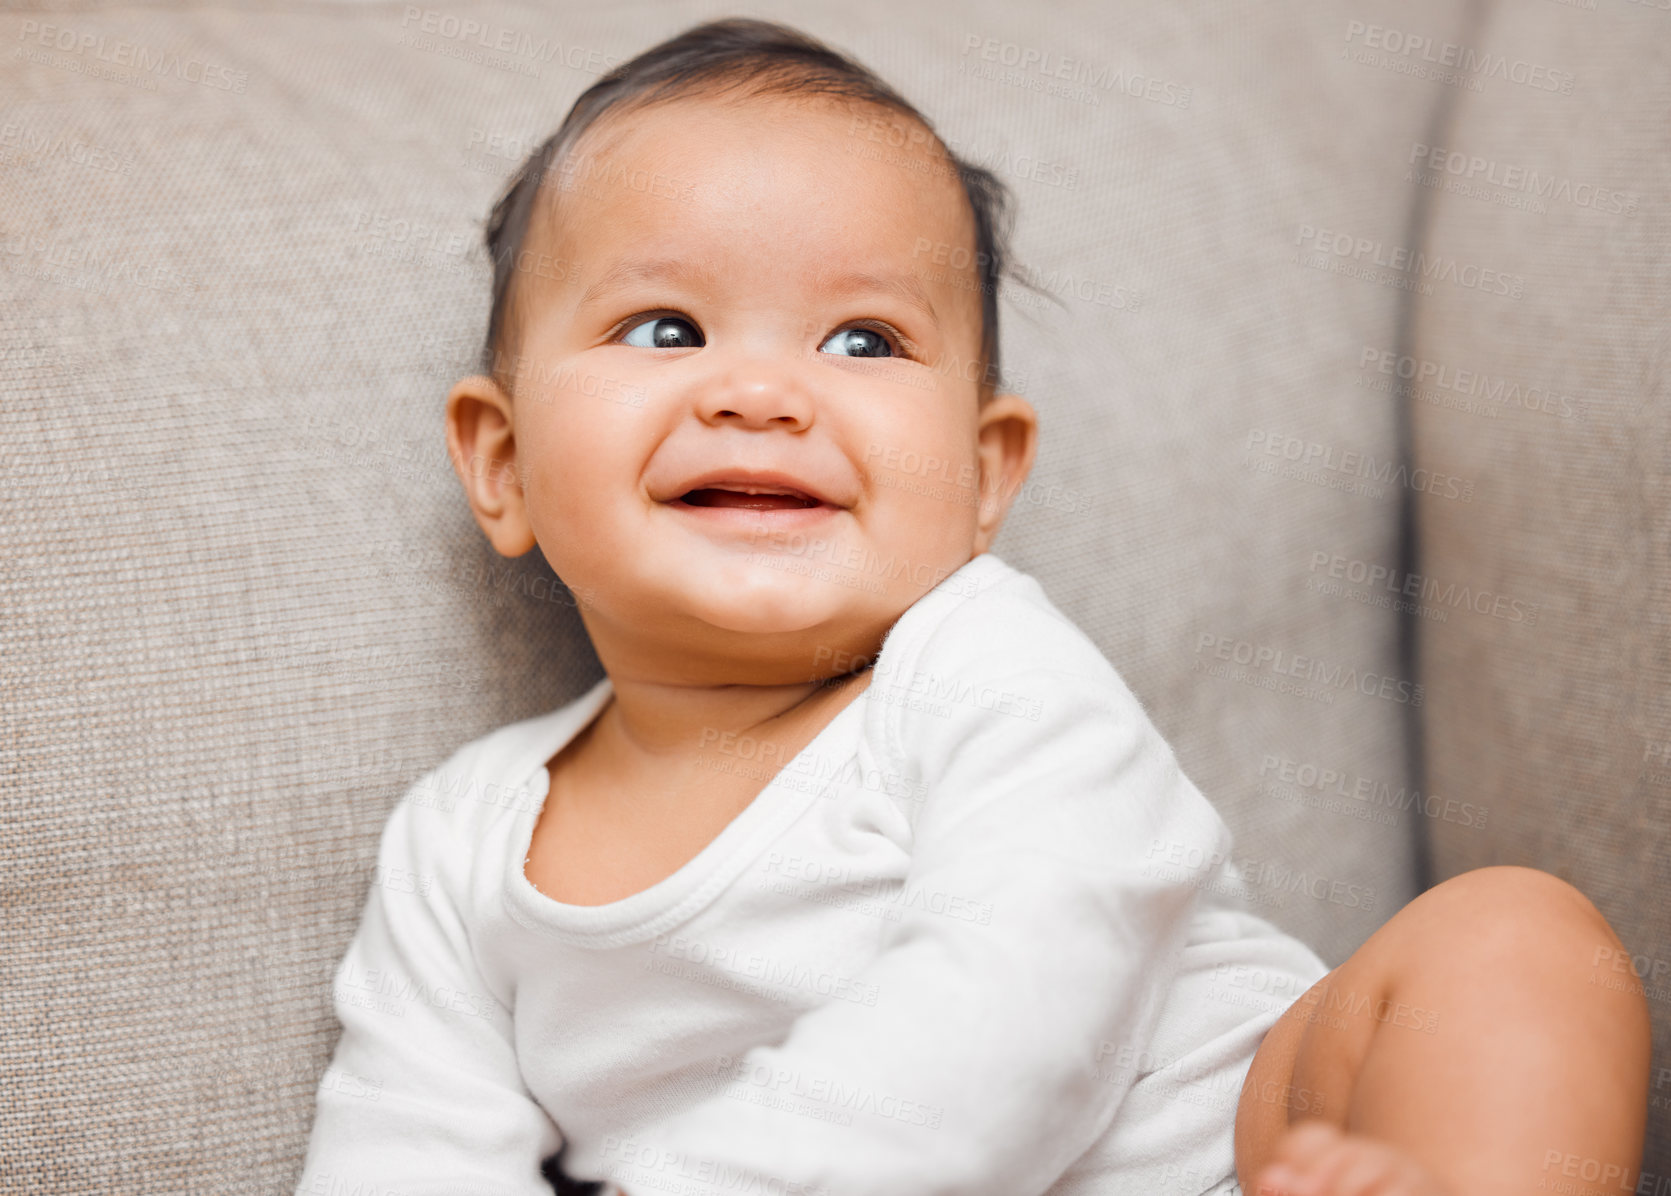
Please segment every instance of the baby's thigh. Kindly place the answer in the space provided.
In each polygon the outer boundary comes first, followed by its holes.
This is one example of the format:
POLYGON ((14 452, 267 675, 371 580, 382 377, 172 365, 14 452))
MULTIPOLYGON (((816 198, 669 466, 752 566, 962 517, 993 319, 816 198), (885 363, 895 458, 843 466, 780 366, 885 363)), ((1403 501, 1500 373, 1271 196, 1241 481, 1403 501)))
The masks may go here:
POLYGON ((1235 1117, 1235 1155, 1237 1168, 1245 1184, 1275 1152, 1276 1145, 1294 1121, 1315 1117, 1344 1127, 1345 1105, 1333 1108, 1321 1089, 1295 1083, 1296 1062, 1308 1032, 1316 1024, 1312 999, 1340 983, 1339 967, 1321 978, 1283 1013, 1265 1035, 1249 1066, 1235 1117))

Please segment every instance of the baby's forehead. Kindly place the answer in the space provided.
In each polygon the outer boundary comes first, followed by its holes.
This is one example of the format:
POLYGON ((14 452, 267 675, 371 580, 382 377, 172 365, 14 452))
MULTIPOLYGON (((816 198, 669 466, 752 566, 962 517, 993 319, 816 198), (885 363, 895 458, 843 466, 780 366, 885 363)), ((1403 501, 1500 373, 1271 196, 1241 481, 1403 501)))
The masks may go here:
POLYGON ((561 235, 568 220, 597 227, 642 224, 649 233, 672 221, 710 220, 753 205, 765 220, 782 217, 786 207, 805 220, 845 221, 844 239, 863 240, 866 233, 882 227, 928 273, 943 275, 950 258, 959 266, 973 261, 978 224, 957 163, 930 128, 910 113, 843 96, 709 94, 701 91, 648 101, 631 101, 605 112, 573 142, 547 174, 546 225, 561 235))
POLYGON ((628 101, 601 114, 570 146, 554 169, 561 189, 572 189, 576 180, 608 173, 613 158, 619 171, 629 168, 618 159, 649 155, 652 165, 665 167, 663 183, 677 196, 681 182, 688 189, 698 181, 672 173, 708 156, 702 150, 724 148, 713 140, 704 145, 692 127, 728 126, 733 140, 742 140, 759 159, 798 156, 811 147, 827 162, 840 166, 840 181, 861 192, 873 190, 878 166, 891 168, 914 200, 954 218, 970 214, 957 161, 931 128, 909 112, 842 95, 761 93, 738 95, 697 90, 656 99, 628 101))
POLYGON ((929 128, 909 114, 840 97, 714 96, 701 93, 621 106, 601 114, 549 167, 531 240, 538 277, 524 279, 520 308, 542 308, 562 295, 575 311, 605 274, 622 266, 669 258, 688 258, 687 278, 706 264, 729 291, 760 272, 810 281, 869 273, 891 276, 927 298, 936 322, 960 355, 976 356, 985 325, 976 216, 955 165, 929 128))
POLYGON ((896 152, 923 153, 942 160, 952 169, 951 155, 935 133, 917 115, 871 99, 820 91, 782 91, 762 88, 727 90, 717 85, 695 85, 668 93, 627 98, 600 113, 575 143, 591 141, 600 149, 619 142, 627 133, 658 117, 696 112, 734 119, 750 127, 763 121, 805 128, 811 136, 856 144, 883 145, 896 152))

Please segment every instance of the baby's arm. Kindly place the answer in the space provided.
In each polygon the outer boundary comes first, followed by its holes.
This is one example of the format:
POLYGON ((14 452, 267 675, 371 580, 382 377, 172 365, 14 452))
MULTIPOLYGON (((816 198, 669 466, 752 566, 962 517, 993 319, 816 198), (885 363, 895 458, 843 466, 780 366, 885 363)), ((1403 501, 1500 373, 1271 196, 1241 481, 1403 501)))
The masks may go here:
POLYGON ((1155 843, 1180 844, 1195 863, 1230 850, 1229 831, 1179 770, 1171 752, 1113 668, 1091 674, 1082 654, 1072 657, 1076 672, 1050 667, 1051 652, 1040 651, 1033 662, 973 674, 961 659, 924 667, 958 693, 948 717, 913 718, 930 793, 915 829, 906 894, 919 893, 859 979, 879 993, 874 1007, 836 999, 799 1017, 782 1043, 748 1051, 738 1075, 782 1077, 783 1085, 748 1084, 752 1093, 795 1093, 787 1102, 755 1103, 719 1092, 681 1113, 631 1132, 618 1147, 610 1175, 630 1196, 650 1196, 676 1179, 684 1192, 766 1191, 844 1196, 1039 1196, 1104 1133, 1136 1075, 1131 1069, 1099 1069, 1120 1046, 1147 1042, 1178 964, 1197 890, 1173 870, 1151 868, 1155 843), (1040 719, 985 708, 988 696, 1006 692, 1043 700, 1040 719), (827 1118, 808 1108, 807 1091, 832 1094, 827 1118))
POLYGON ((378 850, 378 876, 391 883, 373 883, 360 924, 336 973, 332 999, 344 1031, 319 1088, 307 1159, 296 1193, 364 1191, 419 1196, 552 1196, 540 1164, 563 1143, 557 1127, 526 1089, 515 1057, 508 1013, 491 994, 476 967, 454 899, 460 877, 441 851, 444 813, 410 800, 435 778, 432 772, 389 815, 378 850))

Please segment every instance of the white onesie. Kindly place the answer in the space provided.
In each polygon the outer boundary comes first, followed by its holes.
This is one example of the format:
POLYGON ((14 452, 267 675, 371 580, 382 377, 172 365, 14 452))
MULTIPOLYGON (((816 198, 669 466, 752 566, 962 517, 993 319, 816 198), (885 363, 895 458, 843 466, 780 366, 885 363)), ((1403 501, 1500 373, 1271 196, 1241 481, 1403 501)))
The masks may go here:
POLYGON ((1136 698, 1096 645, 1051 603, 1035 579, 985 552, 925 593, 887 632, 869 685, 791 760, 772 759, 769 744, 716 732, 704 755, 717 768, 756 771, 762 792, 696 856, 650 889, 598 907, 561 904, 536 890, 523 873, 552 757, 608 703, 608 677, 567 705, 473 740, 414 785, 388 817, 363 918, 334 977, 333 1000, 344 1031, 318 1090, 302 1196, 510 1196, 551 1193, 540 1163, 561 1148, 564 1173, 637 1196, 1165 1196, 1234 1190, 1233 1125, 1242 1082, 1265 1030, 1327 969, 1308 947, 1251 913, 1226 824, 1185 775, 1136 698))

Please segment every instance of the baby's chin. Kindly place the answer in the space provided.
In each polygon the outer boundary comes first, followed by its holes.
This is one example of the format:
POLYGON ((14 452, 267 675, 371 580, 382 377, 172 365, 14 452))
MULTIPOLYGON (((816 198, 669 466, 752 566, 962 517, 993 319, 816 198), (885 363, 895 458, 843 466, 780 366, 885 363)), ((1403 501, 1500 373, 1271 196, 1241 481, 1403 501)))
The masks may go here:
POLYGON ((831 582, 784 567, 801 562, 770 559, 732 562, 699 576, 687 574, 677 582, 677 599, 682 610, 716 629, 748 635, 788 635, 844 622, 844 617, 857 617, 862 606, 858 596, 831 582))

